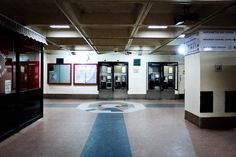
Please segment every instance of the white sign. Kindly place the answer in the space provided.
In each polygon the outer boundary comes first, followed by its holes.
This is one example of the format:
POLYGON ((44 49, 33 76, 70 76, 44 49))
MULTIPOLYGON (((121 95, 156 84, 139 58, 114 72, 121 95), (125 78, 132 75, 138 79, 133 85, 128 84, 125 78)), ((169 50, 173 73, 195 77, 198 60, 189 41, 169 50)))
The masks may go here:
POLYGON ((236 32, 232 31, 200 31, 200 51, 236 51, 236 32))
POLYGON ((187 47, 187 52, 188 50, 187 54, 191 54, 194 53, 199 52, 199 47, 200 43, 199 34, 197 33, 195 34, 194 34, 186 38, 185 43, 185 44, 187 47))
POLYGON ((11 80, 5 80, 5 94, 7 94, 11 93, 11 80))
POLYGON ((190 36, 185 39, 185 43, 188 49, 187 52, 188 50, 187 54, 190 54, 198 52, 202 52, 213 51, 218 52, 216 51, 227 52, 236 52, 236 32, 234 31, 212 30, 206 30, 204 31, 200 31, 197 33, 190 36))
POLYGON ((133 68, 133 73, 139 73, 139 68, 133 68))

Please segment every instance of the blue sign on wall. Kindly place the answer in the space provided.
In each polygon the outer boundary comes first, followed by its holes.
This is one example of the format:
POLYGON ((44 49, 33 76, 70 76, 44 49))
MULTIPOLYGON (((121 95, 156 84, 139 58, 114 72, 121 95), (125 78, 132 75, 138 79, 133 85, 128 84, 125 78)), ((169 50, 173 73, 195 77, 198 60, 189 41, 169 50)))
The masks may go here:
POLYGON ((136 66, 141 66, 141 59, 134 59, 133 65, 136 66))

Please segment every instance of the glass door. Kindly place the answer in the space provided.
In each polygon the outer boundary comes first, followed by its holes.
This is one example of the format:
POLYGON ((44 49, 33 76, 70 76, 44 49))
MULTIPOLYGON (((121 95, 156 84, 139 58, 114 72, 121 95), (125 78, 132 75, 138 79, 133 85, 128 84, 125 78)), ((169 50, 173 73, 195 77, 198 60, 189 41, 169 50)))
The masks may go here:
POLYGON ((114 65, 114 90, 127 90, 127 65, 123 64, 118 64, 114 65))
POLYGON ((128 96, 127 92, 128 88, 128 63, 124 62, 100 62, 98 63, 99 69, 98 80, 99 84, 98 88, 99 92, 99 98, 104 99, 126 99, 128 96))
POLYGON ((148 89, 151 90, 155 90, 160 91, 161 89, 161 77, 162 79, 161 72, 161 68, 159 64, 155 63, 149 63, 148 70, 148 89))
POLYGON ((174 94, 178 87, 177 85, 178 79, 177 70, 178 66, 177 63, 169 62, 152 62, 148 63, 148 83, 147 98, 150 99, 174 99, 175 97, 175 95, 174 94))
POLYGON ((113 90, 113 69, 112 65, 108 64, 101 64, 103 65, 99 66, 100 70, 99 68, 99 86, 100 90, 113 90))

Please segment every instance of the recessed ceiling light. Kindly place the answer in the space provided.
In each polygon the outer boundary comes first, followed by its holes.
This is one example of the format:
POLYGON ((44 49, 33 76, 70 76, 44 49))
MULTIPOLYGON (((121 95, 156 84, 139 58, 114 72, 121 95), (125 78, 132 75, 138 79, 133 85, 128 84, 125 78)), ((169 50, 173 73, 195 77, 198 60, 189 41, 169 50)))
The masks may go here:
POLYGON ((168 26, 161 25, 163 26, 157 25, 149 25, 148 28, 151 29, 167 29, 168 26))
POLYGON ((182 34, 177 37, 179 38, 185 38, 185 34, 182 34))
POLYGON ((67 29, 71 27, 68 25, 50 25, 50 28, 57 28, 58 29, 67 28, 67 29))

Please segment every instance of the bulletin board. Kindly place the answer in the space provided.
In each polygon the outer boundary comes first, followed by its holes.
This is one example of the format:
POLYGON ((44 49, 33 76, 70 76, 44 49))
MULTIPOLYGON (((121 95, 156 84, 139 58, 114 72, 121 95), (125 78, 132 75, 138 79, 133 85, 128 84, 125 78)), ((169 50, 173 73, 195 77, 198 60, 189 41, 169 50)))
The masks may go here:
POLYGON ((74 64, 74 85, 96 85, 97 83, 97 64, 74 64))
POLYGON ((71 85, 71 64, 48 64, 48 84, 53 85, 71 85))

